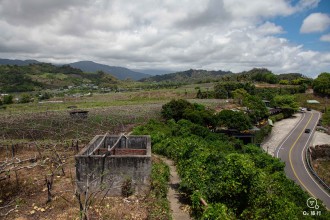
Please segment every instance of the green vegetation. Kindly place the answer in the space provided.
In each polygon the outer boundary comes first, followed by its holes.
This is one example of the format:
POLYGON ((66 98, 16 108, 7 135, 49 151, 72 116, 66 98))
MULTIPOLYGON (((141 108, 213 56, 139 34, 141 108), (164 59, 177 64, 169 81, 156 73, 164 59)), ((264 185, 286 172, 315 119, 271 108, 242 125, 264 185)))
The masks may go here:
POLYGON ((170 173, 169 167, 163 162, 159 159, 155 158, 153 158, 153 162, 151 174, 151 189, 150 193, 148 197, 149 202, 148 215, 149 219, 171 219, 169 203, 168 199, 167 201, 168 184, 170 173))
MULTIPOLYGON (((310 196, 291 180, 286 177, 284 171, 284 164, 278 159, 272 157, 258 147, 251 145, 244 145, 235 139, 222 134, 211 132, 208 128, 185 119, 177 120, 170 119, 165 122, 150 120, 147 124, 134 128, 134 134, 150 134, 152 139, 153 152, 169 157, 175 161, 181 180, 180 189, 185 193, 190 196, 193 214, 198 219, 313 219, 308 216, 303 216, 303 211, 307 211, 306 201, 310 196), (209 205, 205 208, 200 201, 202 197, 209 205)), ((326 219, 330 217, 324 206, 320 205, 321 215, 316 218, 320 219, 326 219)))
POLYGON ((214 112, 210 110, 206 110, 204 106, 196 103, 192 104, 191 103, 187 101, 182 99, 176 100, 173 99, 162 107, 162 109, 161 113, 164 118, 168 120, 173 118, 176 122, 177 121, 181 119, 186 119, 198 124, 206 126, 215 127, 216 123, 216 118, 213 116, 214 112))
POLYGON ((330 127, 330 109, 328 109, 322 116, 322 125, 326 127, 330 127))
POLYGON ((227 82, 223 82, 215 85, 214 88, 215 98, 225 99, 226 98, 233 98, 233 92, 237 90, 238 89, 243 89, 250 94, 254 94, 255 87, 253 84, 249 83, 228 82, 227 82))
POLYGON ((249 72, 252 76, 252 80, 259 82, 264 82, 272 84, 276 84, 278 81, 278 77, 270 71, 266 69, 262 68, 262 69, 255 68, 249 71, 249 72))
POLYGON ((107 87, 112 88, 118 84, 118 80, 109 74, 106 74, 102 72, 94 73, 85 73, 80 70, 67 65, 61 66, 55 66, 51 64, 43 63, 37 64, 31 64, 27 66, 20 66, 0 65, 0 92, 17 92, 38 91, 42 89, 47 89, 62 88, 70 86, 86 84, 91 84, 103 87, 107 87))
POLYGON ((217 71, 197 70, 190 69, 190 70, 179 72, 162 75, 153 76, 151 77, 140 80, 142 82, 173 82, 177 81, 186 83, 199 82, 199 83, 206 82, 214 81, 214 79, 219 79, 224 75, 229 74, 233 74, 229 71, 220 71, 222 70, 217 71))
POLYGON ((330 94, 330 73, 323 72, 325 73, 322 73, 314 80, 313 85, 314 92, 320 95, 325 96, 329 96, 330 94))
POLYGON ((290 95, 283 95, 281 96, 277 95, 276 97, 275 95, 273 102, 274 100, 274 105, 281 108, 283 113, 284 117, 285 118, 289 117, 294 114, 294 112, 298 110, 298 104, 296 101, 294 96, 290 95))
POLYGON ((251 128, 252 126, 250 119, 247 115, 242 112, 238 112, 230 110, 223 110, 217 114, 216 117, 218 122, 217 125, 223 126, 228 128, 229 129, 236 129, 239 131, 247 130, 251 128))
POLYGON ((13 102, 13 96, 11 95, 5 95, 3 98, 2 103, 5 104, 12 104, 13 102))
POLYGON ((267 117, 269 113, 268 114, 268 110, 262 100, 257 96, 247 95, 243 100, 243 105, 247 107, 248 109, 248 113, 251 119, 254 123, 256 123, 260 120, 267 117))

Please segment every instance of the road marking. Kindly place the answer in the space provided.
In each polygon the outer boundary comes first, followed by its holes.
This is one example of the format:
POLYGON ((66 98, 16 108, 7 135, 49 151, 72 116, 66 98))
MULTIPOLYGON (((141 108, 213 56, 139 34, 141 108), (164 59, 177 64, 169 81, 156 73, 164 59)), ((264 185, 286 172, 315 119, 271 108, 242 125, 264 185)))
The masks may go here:
MULTIPOLYGON (((306 148, 310 139, 313 135, 313 131, 314 131, 317 125, 317 123, 316 123, 313 128, 311 133, 304 147, 302 153, 301 151, 301 156, 304 166, 305 169, 307 173, 314 183, 318 186, 320 190, 324 192, 329 198, 330 196, 323 188, 323 187, 320 186, 310 174, 309 170, 307 168, 305 161, 305 151, 307 150, 306 148)), ((317 122, 318 122, 320 117, 320 113, 318 113, 318 117, 317 122)))
POLYGON ((306 114, 303 114, 303 116, 300 120, 291 131, 289 134, 282 142, 277 148, 276 158, 279 158, 279 150, 282 149, 283 149, 283 145, 287 140, 293 133, 298 127, 301 122, 302 122, 305 117, 306 114))
POLYGON ((293 164, 291 158, 292 150, 295 146, 297 142, 310 122, 313 117, 313 114, 315 113, 312 113, 308 121, 298 137, 290 148, 289 155, 289 160, 291 168, 296 178, 300 183, 309 193, 311 195, 315 198, 315 196, 304 184, 300 179, 297 174, 293 166, 293 164))

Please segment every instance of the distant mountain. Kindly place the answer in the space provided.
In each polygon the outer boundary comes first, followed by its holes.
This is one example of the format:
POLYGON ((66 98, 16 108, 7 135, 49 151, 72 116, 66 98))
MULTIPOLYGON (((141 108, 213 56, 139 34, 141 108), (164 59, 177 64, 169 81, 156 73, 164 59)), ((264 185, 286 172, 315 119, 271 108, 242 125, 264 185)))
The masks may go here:
POLYGON ((14 59, 16 60, 6 59, 0 59, 0 65, 11 65, 26 66, 26 65, 40 63, 39 61, 35 60, 18 60, 14 59))
POLYGON ((39 63, 22 66, 14 65, 0 65, 0 93, 15 92, 40 91, 42 89, 54 89, 67 88, 70 86, 74 86, 86 88, 94 88, 94 86, 115 90, 119 86, 120 81, 110 74, 102 73, 86 73, 79 69, 68 65, 56 66, 49 63, 39 63))
POLYGON ((215 80, 223 76, 228 74, 232 74, 232 72, 228 71, 224 71, 220 70, 216 71, 198 70, 190 69, 190 70, 179 72, 172 73, 163 75, 158 75, 142 79, 139 81, 146 82, 176 82, 174 81, 180 82, 184 82, 188 83, 195 82, 199 82, 210 81, 215 80))
POLYGON ((160 69, 133 69, 131 70, 146 74, 153 76, 158 75, 162 75, 171 73, 176 72, 172 70, 160 69))
POLYGON ((119 79, 123 80, 129 78, 133 79, 134 80, 139 80, 143 78, 149 77, 150 75, 138 72, 133 71, 127 68, 114 66, 110 66, 93 62, 94 61, 80 61, 78 62, 67 64, 75 68, 79 68, 85 72, 93 72, 102 71, 106 73, 108 73, 114 76, 119 79))

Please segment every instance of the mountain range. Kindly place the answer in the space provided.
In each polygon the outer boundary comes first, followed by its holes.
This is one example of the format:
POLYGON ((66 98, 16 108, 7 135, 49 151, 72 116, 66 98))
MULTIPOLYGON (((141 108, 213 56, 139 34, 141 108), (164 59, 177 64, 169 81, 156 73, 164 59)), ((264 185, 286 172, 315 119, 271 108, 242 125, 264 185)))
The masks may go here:
POLYGON ((172 73, 161 75, 152 76, 150 77, 139 80, 139 81, 146 82, 183 82, 187 83, 194 82, 211 80, 211 81, 219 78, 225 75, 228 75, 233 73, 230 71, 221 71, 223 70, 214 71, 202 70, 190 69, 190 70, 172 73))
POLYGON ((150 75, 134 71, 127 68, 115 66, 110 66, 103 64, 96 63, 92 61, 78 61, 80 62, 76 62, 67 64, 68 65, 73 66, 72 67, 80 69, 85 72, 93 72, 102 71, 106 73, 108 73, 114 76, 119 79, 123 80, 129 78, 134 80, 138 80, 144 78, 150 77, 150 75))
MULTIPOLYGON (((106 73, 110 74, 117 78, 121 80, 124 80, 128 78, 135 80, 141 80, 139 79, 150 77, 150 75, 143 73, 131 70, 127 68, 115 66, 110 66, 103 64, 96 63, 92 61, 81 61, 72 63, 66 64, 63 65, 68 65, 72 67, 80 69, 85 72, 95 72, 102 71, 106 73)), ((10 65, 25 66, 31 64, 42 63, 36 60, 22 60, 0 59, 0 65, 10 65)))
POLYGON ((40 63, 39 61, 35 60, 20 60, 14 59, 16 60, 6 59, 0 59, 0 65, 10 65, 25 66, 30 64, 39 63, 40 63))

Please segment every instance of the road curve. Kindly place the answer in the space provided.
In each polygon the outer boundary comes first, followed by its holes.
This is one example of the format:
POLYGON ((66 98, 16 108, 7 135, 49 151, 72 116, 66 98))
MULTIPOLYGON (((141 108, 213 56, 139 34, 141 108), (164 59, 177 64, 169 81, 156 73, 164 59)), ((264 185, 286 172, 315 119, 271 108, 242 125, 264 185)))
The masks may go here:
POLYGON ((320 117, 320 113, 316 111, 307 112, 302 114, 304 114, 296 126, 288 135, 277 148, 275 152, 275 157, 279 158, 286 163, 285 172, 288 177, 293 180, 298 184, 313 197, 321 200, 329 211, 330 207, 330 197, 329 193, 325 191, 321 185, 314 179, 312 175, 309 171, 305 159, 305 151, 310 142, 315 130, 317 124, 320 117), (311 129, 311 133, 304 133, 305 129, 311 129))

